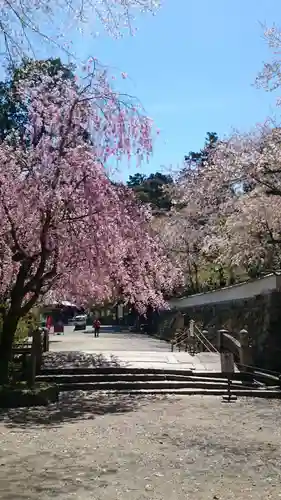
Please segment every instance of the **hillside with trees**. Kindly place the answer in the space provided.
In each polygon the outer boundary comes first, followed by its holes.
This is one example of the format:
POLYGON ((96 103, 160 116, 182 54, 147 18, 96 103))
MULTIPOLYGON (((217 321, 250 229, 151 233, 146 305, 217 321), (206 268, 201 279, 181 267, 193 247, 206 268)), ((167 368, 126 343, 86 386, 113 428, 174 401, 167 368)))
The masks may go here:
POLYGON ((173 200, 173 205, 168 213, 154 219, 154 225, 161 238, 167 253, 174 263, 185 271, 185 293, 195 293, 225 286, 249 279, 260 277, 271 272, 278 272, 281 267, 281 228, 279 204, 281 194, 280 165, 281 128, 265 125, 248 134, 236 133, 221 141, 215 133, 208 133, 204 147, 198 152, 191 152, 185 156, 184 165, 178 176, 170 186, 170 195, 173 200))

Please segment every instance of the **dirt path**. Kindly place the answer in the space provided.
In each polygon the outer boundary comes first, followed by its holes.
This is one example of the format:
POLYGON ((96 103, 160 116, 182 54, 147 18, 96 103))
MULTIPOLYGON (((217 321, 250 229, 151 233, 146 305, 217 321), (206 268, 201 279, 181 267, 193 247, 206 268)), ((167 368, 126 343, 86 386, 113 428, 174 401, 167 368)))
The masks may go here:
POLYGON ((207 397, 193 397, 137 400, 126 396, 98 396, 73 393, 64 397, 59 404, 46 409, 16 410, 0 413, 0 498, 4 500, 45 500, 53 498, 60 500, 187 500, 278 500, 281 496, 281 435, 279 423, 281 414, 281 403, 262 400, 241 400, 229 405, 223 404, 219 398, 207 397))

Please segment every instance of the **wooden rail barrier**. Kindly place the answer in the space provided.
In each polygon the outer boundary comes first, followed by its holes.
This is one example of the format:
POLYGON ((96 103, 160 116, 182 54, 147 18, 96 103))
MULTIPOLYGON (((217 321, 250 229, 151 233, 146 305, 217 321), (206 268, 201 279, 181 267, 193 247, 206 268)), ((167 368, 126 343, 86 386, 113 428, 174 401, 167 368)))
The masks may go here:
POLYGON ((14 381, 26 381, 31 388, 34 385, 36 376, 40 371, 42 363, 43 352, 47 352, 49 349, 49 333, 47 329, 37 328, 32 334, 32 338, 31 343, 28 339, 27 341, 15 344, 12 349, 12 377, 14 381))

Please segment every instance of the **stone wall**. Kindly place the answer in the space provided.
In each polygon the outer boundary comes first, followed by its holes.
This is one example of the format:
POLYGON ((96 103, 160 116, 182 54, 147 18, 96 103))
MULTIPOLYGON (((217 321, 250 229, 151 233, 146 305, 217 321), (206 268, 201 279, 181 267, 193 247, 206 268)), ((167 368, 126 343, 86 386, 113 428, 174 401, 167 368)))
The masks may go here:
POLYGON ((178 308, 173 303, 173 311, 179 310, 186 315, 186 324, 191 319, 208 331, 209 340, 216 343, 217 337, 217 329, 226 328, 233 336, 238 338, 238 332, 243 328, 247 329, 253 341, 253 364, 257 366, 281 372, 281 289, 271 289, 265 293, 253 296, 231 300, 224 300, 220 302, 211 301, 196 305, 190 305, 178 308))
POLYGON ((227 302, 235 300, 247 299, 259 295, 267 294, 272 291, 281 289, 281 274, 270 274, 257 279, 251 280, 216 290, 180 298, 174 298, 169 301, 170 307, 180 310, 187 307, 220 302, 227 302))

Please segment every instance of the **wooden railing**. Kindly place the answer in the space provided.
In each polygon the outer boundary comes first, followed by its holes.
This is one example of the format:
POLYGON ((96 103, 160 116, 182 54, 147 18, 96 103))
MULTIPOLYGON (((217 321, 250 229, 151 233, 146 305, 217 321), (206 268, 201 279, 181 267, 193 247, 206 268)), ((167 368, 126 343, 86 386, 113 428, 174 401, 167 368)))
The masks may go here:
POLYGON ((233 354, 234 360, 237 366, 242 365, 245 367, 249 366, 253 366, 253 353, 251 339, 246 329, 242 329, 239 333, 237 338, 232 335, 225 329, 218 330, 218 336, 217 345, 219 352, 230 352, 233 354))
POLYGON ((233 354, 235 363, 245 366, 252 366, 252 347, 247 330, 244 329, 239 332, 239 339, 236 338, 223 328, 217 332, 217 342, 211 342, 208 336, 208 331, 200 328, 192 319, 187 327, 178 328, 175 332, 171 341, 171 351, 175 350, 188 352, 193 355, 200 352, 224 353, 229 352, 233 354))
POLYGON ((197 326, 193 320, 191 320, 188 327, 184 327, 176 330, 173 337, 171 341, 171 349, 173 352, 176 348, 179 351, 183 350, 190 353, 191 355, 195 355, 196 353, 205 351, 208 352, 218 352, 215 346, 211 343, 207 337, 208 332, 200 329, 198 325, 197 326))
POLYGON ((180 352, 182 349, 186 351, 188 350, 187 345, 188 337, 188 333, 186 328, 178 328, 174 333, 173 337, 171 341, 171 351, 173 352, 176 347, 180 352))
POLYGON ((212 342, 209 337, 209 331, 201 329, 192 319, 188 327, 178 328, 175 332, 171 344, 171 351, 175 350, 188 352, 193 355, 200 352, 211 352, 219 354, 221 358, 221 363, 222 371, 224 371, 223 355, 226 353, 232 353, 236 368, 248 379, 253 381, 258 385, 281 388, 281 374, 275 371, 272 371, 254 366, 253 361, 253 352, 251 339, 246 329, 242 329, 239 333, 237 337, 235 337, 225 329, 222 329, 217 332, 216 342, 214 342, 214 335, 211 336, 212 342))
POLYGON ((193 326, 194 335, 197 340, 197 341, 200 346, 200 351, 207 352, 219 353, 218 349, 217 348, 208 338, 208 331, 206 330, 201 330, 198 325, 197 326, 195 322, 193 326))
POLYGON ((191 333, 190 327, 183 327, 182 329, 177 329, 171 341, 171 349, 172 353, 176 348, 179 352, 182 351, 188 352, 192 355, 194 355, 198 352, 201 352, 203 349, 202 341, 195 332, 191 333))

